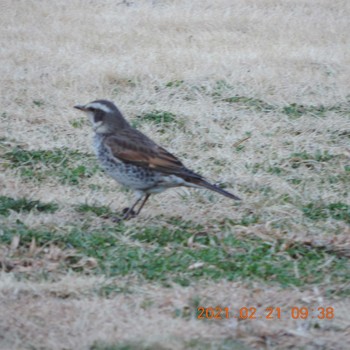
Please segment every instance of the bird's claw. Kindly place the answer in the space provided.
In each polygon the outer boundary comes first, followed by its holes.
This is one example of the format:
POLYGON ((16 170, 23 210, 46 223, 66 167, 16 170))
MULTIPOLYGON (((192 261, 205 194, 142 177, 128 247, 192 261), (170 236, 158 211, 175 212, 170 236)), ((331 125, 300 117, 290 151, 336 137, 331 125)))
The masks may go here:
POLYGON ((132 209, 130 210, 131 209, 127 207, 122 210, 123 218, 124 220, 132 218, 136 216, 136 212, 133 210, 132 209))
POLYGON ((127 220, 136 217, 136 212, 134 210, 130 210, 128 207, 123 209, 120 216, 115 216, 111 218, 112 221, 116 223, 118 223, 124 220, 127 220))
POLYGON ((136 212, 134 210, 130 210, 130 208, 124 208, 122 211, 120 216, 113 217, 112 220, 114 222, 121 222, 121 221, 130 219, 136 216, 136 212))

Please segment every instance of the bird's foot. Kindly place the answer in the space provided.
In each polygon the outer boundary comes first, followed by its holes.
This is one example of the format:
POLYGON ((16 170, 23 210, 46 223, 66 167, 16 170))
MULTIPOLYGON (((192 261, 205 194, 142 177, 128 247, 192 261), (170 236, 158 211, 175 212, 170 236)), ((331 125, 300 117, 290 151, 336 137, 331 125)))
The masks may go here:
POLYGON ((123 222, 123 217, 118 216, 114 216, 112 217, 111 218, 112 222, 117 223, 121 222, 122 220, 123 222))
POLYGON ((123 220, 127 220, 135 217, 136 216, 136 212, 134 210, 130 210, 128 207, 123 209, 120 216, 116 216, 112 218, 112 221, 117 223, 123 221, 123 220))
POLYGON ((127 220, 125 219, 129 219, 135 217, 136 217, 136 212, 134 210, 127 207, 122 210, 123 218, 123 219, 127 220))

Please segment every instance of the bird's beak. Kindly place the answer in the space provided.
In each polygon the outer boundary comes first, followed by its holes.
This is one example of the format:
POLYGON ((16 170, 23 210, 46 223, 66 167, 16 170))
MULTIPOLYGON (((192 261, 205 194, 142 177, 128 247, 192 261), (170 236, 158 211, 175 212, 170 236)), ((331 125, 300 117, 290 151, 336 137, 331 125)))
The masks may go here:
POLYGON ((85 111, 86 109, 84 105, 76 105, 73 107, 82 111, 85 111))

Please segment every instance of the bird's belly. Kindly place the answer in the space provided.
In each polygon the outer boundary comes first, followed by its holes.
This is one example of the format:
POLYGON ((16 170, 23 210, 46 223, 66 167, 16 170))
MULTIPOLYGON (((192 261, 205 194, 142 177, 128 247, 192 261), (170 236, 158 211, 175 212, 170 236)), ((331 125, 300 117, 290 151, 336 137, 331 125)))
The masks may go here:
POLYGON ((109 166, 105 167, 106 172, 119 183, 127 187, 138 190, 143 190, 153 186, 158 182, 158 176, 153 172, 133 165, 127 164, 118 164, 115 166, 109 166))
POLYGON ((169 188, 187 185, 183 179, 174 175, 165 175, 155 171, 130 164, 119 162, 105 160, 100 162, 102 167, 106 172, 106 173, 123 186, 131 188, 135 190, 140 190, 150 194, 155 193, 159 193, 169 188))

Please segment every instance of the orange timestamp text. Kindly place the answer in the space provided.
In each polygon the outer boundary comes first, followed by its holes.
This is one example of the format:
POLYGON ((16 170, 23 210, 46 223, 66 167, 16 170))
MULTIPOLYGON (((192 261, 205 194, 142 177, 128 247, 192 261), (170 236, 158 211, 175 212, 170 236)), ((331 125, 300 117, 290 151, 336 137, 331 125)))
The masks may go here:
POLYGON ((269 320, 280 319, 289 317, 293 319, 310 319, 329 320, 335 318, 334 308, 330 306, 326 307, 290 307, 284 311, 281 307, 266 307, 259 310, 255 307, 242 307, 235 311, 233 308, 217 306, 215 307, 205 307, 199 306, 197 309, 197 319, 228 319, 232 318, 241 319, 264 319, 269 320))

